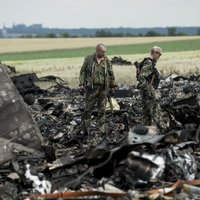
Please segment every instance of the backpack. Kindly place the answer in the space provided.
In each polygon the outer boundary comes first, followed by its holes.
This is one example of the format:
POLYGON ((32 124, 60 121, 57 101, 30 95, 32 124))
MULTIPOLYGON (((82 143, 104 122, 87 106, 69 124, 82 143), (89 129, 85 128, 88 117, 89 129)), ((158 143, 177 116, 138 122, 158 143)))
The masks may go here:
POLYGON ((134 64, 136 68, 136 77, 138 81, 138 78, 141 72, 141 70, 143 66, 144 62, 145 62, 151 58, 145 58, 140 62, 136 62, 138 61, 134 62, 134 64))
POLYGON ((143 66, 144 62, 148 61, 146 60, 151 60, 153 67, 153 72, 148 78, 148 82, 153 82, 151 83, 155 89, 157 89, 159 85, 160 81, 160 75, 158 71, 155 67, 155 62, 153 62, 153 60, 151 58, 147 57, 148 58, 144 58, 142 62, 138 63, 137 60, 134 64, 136 68, 136 77, 138 81, 138 78, 141 72, 141 70, 143 66))

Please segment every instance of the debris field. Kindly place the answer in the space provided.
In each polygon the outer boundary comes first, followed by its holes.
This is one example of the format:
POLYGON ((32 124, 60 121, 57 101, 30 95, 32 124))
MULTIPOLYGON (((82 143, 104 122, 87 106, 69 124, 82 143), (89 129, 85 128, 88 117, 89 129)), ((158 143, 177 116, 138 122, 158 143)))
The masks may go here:
POLYGON ((121 86, 114 92, 111 107, 108 101, 106 112, 106 132, 101 132, 96 127, 97 109, 93 112, 91 125, 88 134, 81 129, 81 115, 84 109, 84 97, 78 89, 69 88, 67 83, 59 77, 49 76, 38 78, 35 73, 9 77, 9 69, 4 65, 0 65, 0 117, 1 121, 0 132, 0 199, 10 200, 23 199, 131 199, 198 199, 200 192, 200 148, 199 144, 200 134, 200 100, 199 96, 200 90, 200 75, 194 74, 186 77, 175 75, 162 79, 157 92, 157 97, 162 109, 163 120, 167 125, 167 129, 161 130, 154 126, 144 126, 141 122, 142 112, 139 92, 135 85, 127 86, 121 86), (42 88, 47 82, 50 87, 42 88))

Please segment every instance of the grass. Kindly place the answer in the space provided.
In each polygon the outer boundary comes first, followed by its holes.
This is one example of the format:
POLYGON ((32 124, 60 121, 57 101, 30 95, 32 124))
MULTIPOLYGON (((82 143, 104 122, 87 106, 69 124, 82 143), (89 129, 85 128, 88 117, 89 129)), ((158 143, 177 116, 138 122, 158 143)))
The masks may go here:
MULTIPOLYGON (((54 75, 62 78, 68 82, 70 87, 77 87, 79 82, 78 78, 81 66, 83 62, 83 57, 78 57, 76 58, 57 58, 36 60, 23 61, 25 60, 17 61, 9 61, 5 63, 9 65, 16 66, 17 71, 20 73, 26 73, 35 72, 39 77, 49 75, 54 75)), ((167 52, 163 54, 160 59, 157 66, 163 76, 167 76, 173 73, 177 73, 183 75, 194 73, 200 73, 200 49, 195 51, 171 52, 167 52)), ((113 66, 116 78, 116 82, 119 84, 136 84, 135 71, 135 66, 113 66)), ((140 61, 149 54, 129 54, 125 55, 121 54, 122 58, 126 59, 132 62, 136 61, 136 60, 140 61)), ((110 59, 112 56, 109 56, 110 59)))
MULTIPOLYGON (((189 39, 170 41, 163 41, 143 43, 139 44, 123 45, 108 46, 108 55, 120 55, 141 54, 148 53, 152 47, 152 46, 156 45, 161 46, 165 53, 166 52, 176 52, 183 51, 200 50, 200 38, 196 39, 189 39)), ((62 58, 66 58, 83 57, 94 52, 94 47, 87 47, 83 48, 61 49, 54 50, 38 51, 24 52, 8 53, 4 53, 0 54, 0 60, 3 61, 11 61, 28 60, 43 59, 62 58)))
MULTIPOLYGON (((173 73, 176 73, 182 75, 194 73, 200 73, 200 37, 160 37, 154 38, 85 38, 63 39, 33 39, 5 40, 0 40, 0 60, 4 63, 16 67, 16 69, 20 74, 25 73, 30 73, 35 72, 39 77, 49 75, 54 75, 62 78, 68 82, 70 87, 77 87, 79 82, 79 72, 85 56, 94 52, 94 48, 97 43, 102 42, 108 45, 108 57, 111 58, 115 55, 119 55, 123 58, 133 62, 137 60, 140 61, 149 54, 150 49, 155 45, 161 46, 164 52, 158 63, 158 68, 163 76, 167 76, 173 73), (3 53, 1 52, 3 42, 17 44, 18 52, 3 53), (32 51, 37 48, 44 51, 32 51), (67 41, 68 46, 65 46, 67 41), (54 48, 61 48, 59 49, 53 49, 54 48), (36 44, 32 43, 36 41, 36 44), (33 46, 29 45, 33 44, 33 46), (24 51, 26 52, 19 52, 24 51)), ((135 71, 136 71, 134 66, 113 66, 116 78, 116 82, 119 84, 136 84, 135 71)), ((10 49, 16 50, 11 44, 10 49)))
POLYGON ((17 52, 38 51, 54 50, 59 49, 68 49, 81 48, 94 47, 99 43, 103 43, 108 46, 121 45, 138 44, 156 42, 184 40, 196 39, 200 39, 200 37, 198 36, 178 36, 174 37, 136 37, 122 38, 124 37, 116 38, 56 38, 52 39, 46 38, 19 39, 0 39, 0 53, 9 53, 13 52, 15 53, 17 52))

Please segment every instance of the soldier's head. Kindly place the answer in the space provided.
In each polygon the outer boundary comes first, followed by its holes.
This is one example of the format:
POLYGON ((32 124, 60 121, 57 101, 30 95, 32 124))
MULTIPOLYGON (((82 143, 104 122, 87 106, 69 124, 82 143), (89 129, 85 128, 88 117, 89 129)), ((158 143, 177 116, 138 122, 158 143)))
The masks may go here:
POLYGON ((96 48, 96 54, 97 58, 104 58, 106 54, 106 48, 104 44, 101 43, 97 45, 96 48))
POLYGON ((154 46, 151 50, 151 55, 152 59, 153 59, 157 61, 160 57, 162 54, 162 49, 160 47, 156 46, 154 46))

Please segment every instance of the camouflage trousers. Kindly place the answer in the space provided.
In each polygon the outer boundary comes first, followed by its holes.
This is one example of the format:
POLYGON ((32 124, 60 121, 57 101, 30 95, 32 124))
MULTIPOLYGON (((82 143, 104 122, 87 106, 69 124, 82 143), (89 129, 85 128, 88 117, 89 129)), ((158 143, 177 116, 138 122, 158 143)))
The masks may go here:
POLYGON ((105 113, 106 103, 107 93, 104 87, 98 86, 94 86, 94 88, 93 89, 89 89, 86 91, 85 104, 85 108, 84 112, 82 116, 82 123, 85 129, 86 129, 90 126, 91 122, 91 116, 95 106, 97 103, 98 112, 97 125, 101 128, 105 127, 104 126, 105 120, 105 113))
POLYGON ((164 123, 164 118, 163 113, 160 106, 159 102, 156 98, 155 89, 154 91, 153 87, 148 89, 140 89, 140 93, 142 100, 143 121, 143 124, 148 126, 151 125, 157 126, 158 128, 162 129, 166 129, 167 127, 167 125, 165 121, 164 123))

